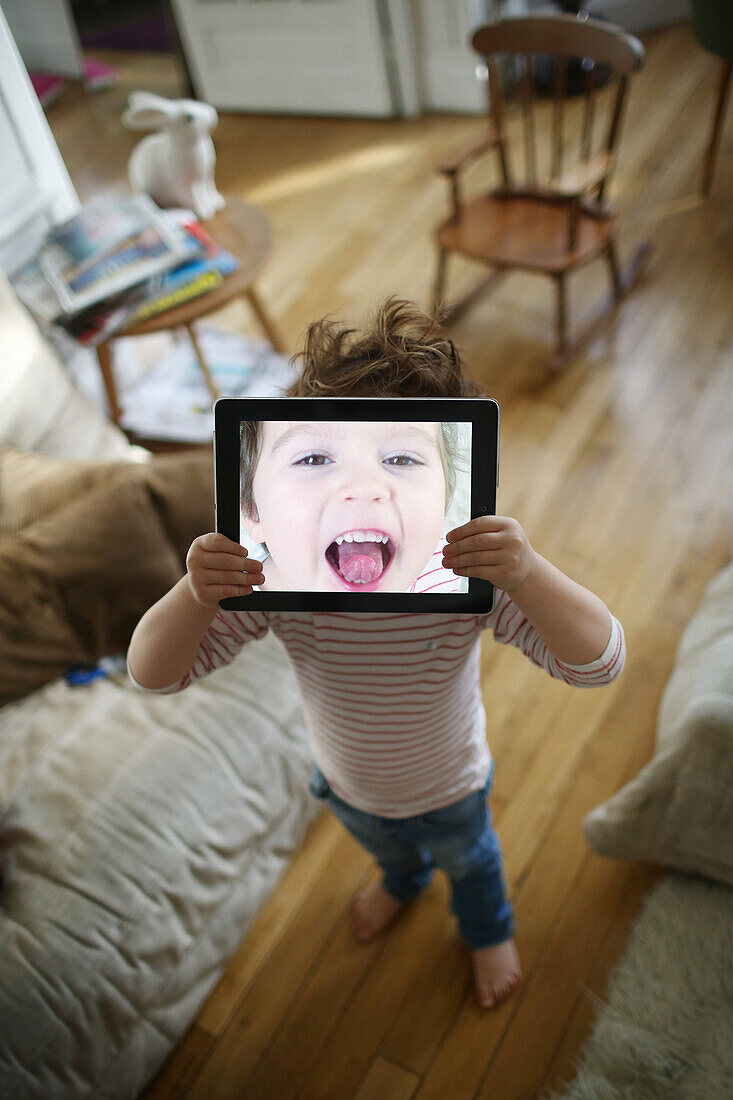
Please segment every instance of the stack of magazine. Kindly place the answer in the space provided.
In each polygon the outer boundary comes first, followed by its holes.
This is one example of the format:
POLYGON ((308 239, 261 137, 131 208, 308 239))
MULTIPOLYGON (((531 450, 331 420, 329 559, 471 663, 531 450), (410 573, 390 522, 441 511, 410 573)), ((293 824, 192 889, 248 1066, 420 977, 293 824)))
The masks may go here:
POLYGON ((50 230, 37 256, 17 276, 14 283, 18 296, 42 323, 60 325, 83 345, 96 345, 114 333, 121 333, 162 312, 217 287, 238 265, 237 259, 216 244, 190 211, 163 211, 146 195, 133 195, 120 200, 99 200, 85 205, 77 215, 50 230))

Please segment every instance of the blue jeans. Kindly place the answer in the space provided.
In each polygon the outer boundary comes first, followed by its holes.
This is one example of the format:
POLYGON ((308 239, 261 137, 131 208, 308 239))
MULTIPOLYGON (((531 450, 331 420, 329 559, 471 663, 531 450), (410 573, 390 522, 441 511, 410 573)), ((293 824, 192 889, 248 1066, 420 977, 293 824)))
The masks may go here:
POLYGON ((513 910, 507 898, 502 871, 502 859, 498 838, 491 824, 491 813, 487 799, 493 777, 493 760, 489 778, 483 788, 448 806, 419 815, 396 819, 382 817, 358 810, 335 795, 327 780, 314 763, 309 791, 316 797, 324 800, 352 836, 376 858, 382 870, 384 888, 399 902, 410 903, 428 884, 436 865, 448 875, 452 889, 452 910, 457 918, 461 935, 472 950, 494 945, 511 938, 514 931, 513 910))

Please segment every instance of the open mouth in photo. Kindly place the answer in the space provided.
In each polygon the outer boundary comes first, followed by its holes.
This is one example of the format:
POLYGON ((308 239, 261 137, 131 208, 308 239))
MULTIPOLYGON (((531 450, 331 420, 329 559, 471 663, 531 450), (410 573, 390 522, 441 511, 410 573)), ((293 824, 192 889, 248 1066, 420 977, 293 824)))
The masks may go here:
POLYGON ((395 557, 396 547, 390 536, 381 530, 370 528, 360 529, 354 528, 339 535, 330 543, 325 552, 326 560, 346 590, 363 592, 374 590, 380 586, 395 557))

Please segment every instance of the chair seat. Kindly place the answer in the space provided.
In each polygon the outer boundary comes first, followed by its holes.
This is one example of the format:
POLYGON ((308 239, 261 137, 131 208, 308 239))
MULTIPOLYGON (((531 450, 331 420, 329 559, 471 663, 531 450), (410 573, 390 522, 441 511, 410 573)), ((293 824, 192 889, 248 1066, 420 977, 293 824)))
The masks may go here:
POLYGON ((497 267, 514 267, 547 272, 559 272, 591 258, 604 249, 610 237, 614 221, 612 217, 597 220, 580 211, 577 229, 576 246, 571 253, 568 249, 569 212, 566 204, 525 197, 496 197, 490 194, 461 205, 459 218, 451 217, 440 226, 437 236, 441 248, 447 251, 456 251, 497 267))

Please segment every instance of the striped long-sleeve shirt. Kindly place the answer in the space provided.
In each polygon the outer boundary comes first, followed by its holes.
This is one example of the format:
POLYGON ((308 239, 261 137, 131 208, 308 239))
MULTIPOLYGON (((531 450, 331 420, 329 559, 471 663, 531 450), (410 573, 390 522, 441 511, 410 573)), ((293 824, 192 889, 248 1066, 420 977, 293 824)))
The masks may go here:
POLYGON ((339 798, 366 812, 396 819, 432 811, 462 798, 485 785, 491 766, 479 674, 481 632, 490 628, 497 642, 516 646, 534 663, 568 684, 589 688, 608 683, 620 673, 625 659, 624 633, 615 617, 607 647, 598 660, 579 666, 560 661, 549 652, 539 633, 505 593, 496 589, 493 611, 479 615, 273 612, 219 611, 203 638, 191 669, 180 681, 158 691, 175 692, 232 661, 242 647, 271 630, 285 645, 300 689, 312 756, 339 798))

